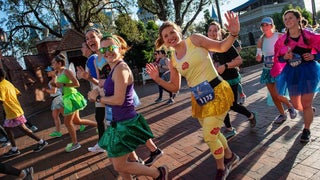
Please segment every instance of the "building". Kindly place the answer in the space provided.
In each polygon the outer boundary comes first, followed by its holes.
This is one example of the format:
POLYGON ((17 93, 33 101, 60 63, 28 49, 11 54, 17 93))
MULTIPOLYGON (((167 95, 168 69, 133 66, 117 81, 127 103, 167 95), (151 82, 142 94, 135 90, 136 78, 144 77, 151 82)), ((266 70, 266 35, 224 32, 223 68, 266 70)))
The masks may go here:
POLYGON ((157 20, 157 16, 151 13, 144 9, 145 8, 140 7, 138 11, 137 10, 137 15, 140 21, 144 22, 145 24, 149 21, 151 21, 149 20, 155 21, 157 20))
POLYGON ((282 12, 282 9, 287 5, 291 4, 295 7, 296 6, 300 6, 301 8, 305 8, 305 1, 299 0, 250 0, 245 3, 231 10, 239 13, 239 18, 241 26, 241 29, 239 34, 241 42, 243 46, 256 45, 257 40, 258 40, 262 33, 260 29, 260 23, 263 18, 267 16, 273 17, 271 16, 275 13, 282 12))

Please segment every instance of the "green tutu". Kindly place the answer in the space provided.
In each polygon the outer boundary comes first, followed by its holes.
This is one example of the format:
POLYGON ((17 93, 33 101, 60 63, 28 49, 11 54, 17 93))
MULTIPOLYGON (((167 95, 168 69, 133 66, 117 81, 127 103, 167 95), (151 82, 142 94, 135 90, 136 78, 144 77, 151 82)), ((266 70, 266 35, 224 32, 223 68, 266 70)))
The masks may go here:
POLYGON ((87 104, 87 102, 85 98, 78 92, 76 92, 74 93, 68 94, 63 96, 63 97, 64 115, 68 115, 78 110, 81 110, 85 108, 87 104))
POLYGON ((136 149, 140 145, 145 144, 147 140, 154 137, 152 133, 148 124, 143 116, 137 113, 137 116, 131 119, 115 123, 108 127, 99 141, 99 146, 107 151, 109 157, 118 157, 130 153, 136 149))

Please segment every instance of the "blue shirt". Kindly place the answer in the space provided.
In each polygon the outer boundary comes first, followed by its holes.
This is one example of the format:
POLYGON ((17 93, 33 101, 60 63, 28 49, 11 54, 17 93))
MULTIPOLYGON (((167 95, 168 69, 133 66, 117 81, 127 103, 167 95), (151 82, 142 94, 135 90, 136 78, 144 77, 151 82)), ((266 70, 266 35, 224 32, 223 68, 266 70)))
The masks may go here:
POLYGON ((91 78, 92 77, 96 79, 97 79, 97 75, 96 70, 94 63, 94 60, 99 56, 96 54, 92 54, 92 55, 88 57, 86 64, 86 65, 89 70, 91 78))

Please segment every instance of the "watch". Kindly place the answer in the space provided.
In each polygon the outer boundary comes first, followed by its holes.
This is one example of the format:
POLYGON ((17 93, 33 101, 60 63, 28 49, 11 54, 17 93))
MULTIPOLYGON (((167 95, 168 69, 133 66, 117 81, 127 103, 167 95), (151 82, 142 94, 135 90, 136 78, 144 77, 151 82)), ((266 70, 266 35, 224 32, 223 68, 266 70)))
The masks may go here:
POLYGON ((228 64, 226 63, 224 65, 226 70, 227 68, 228 70, 228 64))
POLYGON ((100 103, 101 99, 101 96, 99 94, 96 98, 96 102, 100 103))

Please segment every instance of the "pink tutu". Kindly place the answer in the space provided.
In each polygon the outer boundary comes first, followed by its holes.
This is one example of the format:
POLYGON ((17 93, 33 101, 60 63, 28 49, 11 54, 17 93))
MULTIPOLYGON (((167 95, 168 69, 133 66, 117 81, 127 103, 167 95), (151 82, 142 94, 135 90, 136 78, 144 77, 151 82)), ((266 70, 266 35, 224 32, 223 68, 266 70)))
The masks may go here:
POLYGON ((6 127, 16 127, 26 123, 27 121, 24 115, 22 115, 18 117, 13 119, 6 119, 4 122, 3 126, 6 127))

